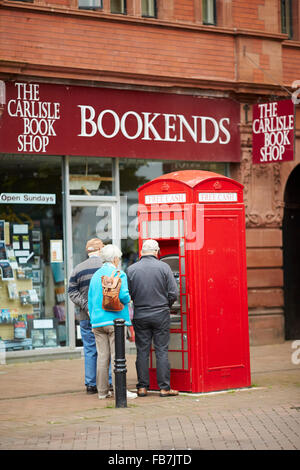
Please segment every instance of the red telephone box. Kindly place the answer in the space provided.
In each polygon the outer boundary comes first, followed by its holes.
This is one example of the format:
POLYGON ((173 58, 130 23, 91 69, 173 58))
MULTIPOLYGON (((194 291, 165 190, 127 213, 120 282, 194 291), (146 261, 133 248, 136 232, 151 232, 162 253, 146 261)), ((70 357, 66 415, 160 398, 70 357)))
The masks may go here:
MULTIPOLYGON (((250 372, 248 319, 245 231, 245 213, 243 201, 243 186, 234 180, 212 172, 188 170, 170 173, 159 177, 139 188, 139 246, 141 251, 143 240, 150 238, 156 239, 160 246, 160 258, 169 264, 178 283, 180 297, 171 310, 169 357, 171 368, 171 387, 180 391, 203 392, 245 387, 251 385, 250 372)), ((150 389, 157 390, 155 352, 151 347, 150 362, 150 389)))

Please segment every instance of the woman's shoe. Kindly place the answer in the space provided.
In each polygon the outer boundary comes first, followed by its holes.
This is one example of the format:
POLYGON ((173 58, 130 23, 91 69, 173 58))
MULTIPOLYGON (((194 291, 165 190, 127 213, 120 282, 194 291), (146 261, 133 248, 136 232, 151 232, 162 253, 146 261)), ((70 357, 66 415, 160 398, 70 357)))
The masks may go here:
POLYGON ((109 398, 113 395, 112 394, 109 390, 108 393, 104 395, 99 394, 98 397, 100 399, 104 399, 109 398))

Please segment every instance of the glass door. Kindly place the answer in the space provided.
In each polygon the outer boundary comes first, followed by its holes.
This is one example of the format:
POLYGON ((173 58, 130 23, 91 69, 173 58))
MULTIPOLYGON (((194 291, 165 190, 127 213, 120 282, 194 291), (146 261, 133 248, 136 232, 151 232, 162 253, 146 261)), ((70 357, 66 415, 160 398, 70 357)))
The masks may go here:
MULTIPOLYGON (((69 262, 69 272, 71 273, 72 269, 87 258, 85 247, 87 240, 98 237, 105 245, 111 243, 120 247, 119 224, 119 214, 117 202, 100 202, 96 201, 92 202, 73 200, 70 204, 71 226, 69 241, 69 253, 70 257, 69 262)), ((73 340, 76 346, 82 346, 79 325, 79 312, 76 306, 71 302, 69 302, 69 309, 74 312, 71 317, 75 318, 75 333, 73 340)))
POLYGON ((119 237, 117 231, 117 215, 116 204, 110 203, 101 203, 71 202, 72 228, 72 267, 74 267, 78 264, 86 259, 86 253, 85 248, 87 240, 94 238, 100 238, 104 244, 115 244, 119 247, 119 237))

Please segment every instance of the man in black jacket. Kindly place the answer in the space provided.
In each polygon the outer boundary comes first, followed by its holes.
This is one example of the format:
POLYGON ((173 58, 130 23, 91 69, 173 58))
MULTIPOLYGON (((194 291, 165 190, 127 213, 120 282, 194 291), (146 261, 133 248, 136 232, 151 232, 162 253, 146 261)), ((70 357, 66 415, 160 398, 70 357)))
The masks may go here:
POLYGON ((136 366, 138 381, 137 388, 138 396, 146 396, 149 385, 149 356, 152 339, 153 339, 156 357, 156 365, 157 379, 161 397, 172 396, 178 395, 178 391, 170 389, 170 367, 168 357, 168 348, 170 336, 170 308, 177 298, 178 294, 178 288, 173 274, 169 265, 158 259, 159 247, 157 241, 151 239, 144 241, 140 260, 136 263, 130 266, 127 271, 129 291, 134 305, 134 313, 133 322, 137 352, 136 366))

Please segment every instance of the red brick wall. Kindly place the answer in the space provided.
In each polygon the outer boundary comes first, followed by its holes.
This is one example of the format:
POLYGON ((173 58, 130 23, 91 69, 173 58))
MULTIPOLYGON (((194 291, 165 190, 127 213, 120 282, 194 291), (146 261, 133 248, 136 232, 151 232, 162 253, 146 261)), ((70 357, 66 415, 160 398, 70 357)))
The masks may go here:
POLYGON ((98 17, 79 15, 47 14, 15 9, 1 11, 0 24, 2 39, 0 45, 0 54, 3 60, 10 60, 62 67, 76 67, 102 71, 116 71, 134 74, 147 74, 161 76, 222 79, 227 80, 234 80, 234 39, 230 36, 218 35, 190 30, 157 28, 154 26, 124 22, 110 22, 98 17))
POLYGON ((232 0, 233 24, 235 27, 243 29, 252 29, 263 30, 265 29, 265 25, 263 20, 259 19, 259 6, 264 5, 266 0, 232 0))
MULTIPOLYGON (((47 2, 64 2, 74 6, 71 14, 65 7, 66 14, 62 14, 63 8, 52 12, 48 9, 43 12, 25 3, 10 3, 11 8, 5 8, 4 4, 0 10, 0 53, 3 60, 47 66, 58 67, 60 71, 60 77, 64 77, 63 68, 87 70, 87 78, 94 79, 97 72, 136 75, 136 77, 156 76, 165 80, 179 78, 188 80, 207 79, 232 82, 236 79, 247 82, 291 85, 292 81, 300 79, 300 48, 295 42, 276 40, 259 36, 236 36, 228 30, 228 34, 219 34, 220 28, 198 28, 201 9, 196 9, 196 2, 189 0, 175 0, 168 12, 168 22, 172 21, 179 26, 184 22, 191 27, 168 27, 160 24, 160 20, 142 20, 133 21, 133 17, 120 17, 101 12, 83 12, 78 10, 73 0, 47 0, 47 2)), ((232 27, 259 29, 278 30, 279 1, 275 0, 254 0, 250 2, 243 0, 224 1, 222 5, 227 12, 223 19, 225 28, 232 10, 232 27)), ((128 0, 132 10, 137 12, 138 0, 128 0)))
POLYGON ((194 1, 192 0, 174 0, 174 20, 193 22, 195 21, 194 14, 194 1))
POLYGON ((300 80, 300 44, 293 46, 287 44, 283 49, 282 55, 283 79, 283 83, 287 86, 291 86, 293 81, 300 80))

